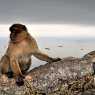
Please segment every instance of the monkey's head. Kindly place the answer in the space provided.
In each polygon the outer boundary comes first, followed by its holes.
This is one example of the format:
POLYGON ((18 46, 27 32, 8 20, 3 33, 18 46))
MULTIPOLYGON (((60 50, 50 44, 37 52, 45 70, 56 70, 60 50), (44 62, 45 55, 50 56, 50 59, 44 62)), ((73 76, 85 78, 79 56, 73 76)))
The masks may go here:
POLYGON ((9 29, 11 33, 10 32, 10 37, 11 41, 15 42, 19 40, 25 36, 26 34, 24 33, 27 33, 27 29, 25 25, 21 24, 13 24, 9 29))

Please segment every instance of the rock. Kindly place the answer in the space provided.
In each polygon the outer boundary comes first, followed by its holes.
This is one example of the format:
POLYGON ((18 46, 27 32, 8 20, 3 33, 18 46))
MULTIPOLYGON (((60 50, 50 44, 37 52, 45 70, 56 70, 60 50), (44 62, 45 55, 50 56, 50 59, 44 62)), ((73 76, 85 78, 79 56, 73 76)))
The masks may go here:
POLYGON ((95 51, 92 51, 88 53, 83 56, 83 59, 86 60, 90 61, 95 62, 95 51))
POLYGON ((50 50, 50 48, 45 48, 46 50, 50 50))
POLYGON ((58 45, 58 47, 63 47, 63 45, 58 45))
MULTIPOLYGON (((88 93, 85 91, 88 91, 90 93, 90 89, 94 89, 95 87, 94 77, 93 72, 94 72, 93 67, 93 63, 88 60, 83 59, 85 58, 81 58, 67 57, 69 58, 64 58, 61 60, 57 62, 49 63, 40 66, 35 68, 28 73, 28 75, 32 76, 32 80, 31 81, 25 80, 24 86, 18 87, 16 86, 14 80, 8 80, 8 82, 7 83, 3 83, 1 79, 0 81, 0 95, 87 95, 82 93, 88 93)), ((93 95, 95 94, 94 91, 92 91, 93 95)), ((89 93, 88 95, 91 95, 89 93)))

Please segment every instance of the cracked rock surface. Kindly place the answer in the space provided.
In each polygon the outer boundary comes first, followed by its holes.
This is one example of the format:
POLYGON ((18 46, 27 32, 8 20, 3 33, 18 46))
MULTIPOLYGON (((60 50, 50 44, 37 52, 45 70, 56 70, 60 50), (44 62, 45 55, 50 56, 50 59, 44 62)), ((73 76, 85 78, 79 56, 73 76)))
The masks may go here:
POLYGON ((61 61, 50 63, 45 64, 35 68, 29 72, 29 75, 33 76, 31 81, 26 81, 25 79, 25 83, 24 86, 18 87, 16 86, 14 81, 13 79, 9 80, 5 83, 4 84, 0 78, 0 95, 95 95, 95 89, 94 91, 95 85, 95 79, 93 74, 94 72, 93 68, 93 64, 92 61, 87 60, 87 58, 82 58, 66 57, 68 58, 63 58, 61 61))

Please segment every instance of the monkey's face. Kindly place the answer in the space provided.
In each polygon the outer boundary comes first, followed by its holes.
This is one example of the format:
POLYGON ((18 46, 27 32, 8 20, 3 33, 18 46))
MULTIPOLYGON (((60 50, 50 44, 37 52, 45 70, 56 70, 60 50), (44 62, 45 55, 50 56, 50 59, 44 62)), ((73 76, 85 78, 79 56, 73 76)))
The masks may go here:
POLYGON ((24 34, 26 31, 27 33, 27 27, 26 29, 25 25, 19 24, 13 24, 9 29, 11 33, 10 32, 10 37, 11 41, 15 42, 16 41, 20 39, 21 39, 23 33, 24 34))

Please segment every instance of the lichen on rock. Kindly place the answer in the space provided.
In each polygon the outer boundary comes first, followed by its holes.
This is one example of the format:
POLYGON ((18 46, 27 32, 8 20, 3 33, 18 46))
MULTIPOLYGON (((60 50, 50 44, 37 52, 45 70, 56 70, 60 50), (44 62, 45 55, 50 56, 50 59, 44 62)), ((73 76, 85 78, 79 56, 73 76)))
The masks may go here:
POLYGON ((16 85, 13 79, 9 79, 7 83, 3 83, 1 79, 0 82, 0 95, 88 95, 83 93, 86 91, 89 91, 89 89, 94 89, 95 87, 95 78, 93 74, 94 70, 93 69, 93 63, 91 61, 81 58, 67 57, 69 58, 64 58, 61 60, 57 62, 49 63, 40 66, 35 68, 29 72, 29 75, 31 75, 33 79, 31 81, 25 80, 24 86, 18 87, 16 85))

